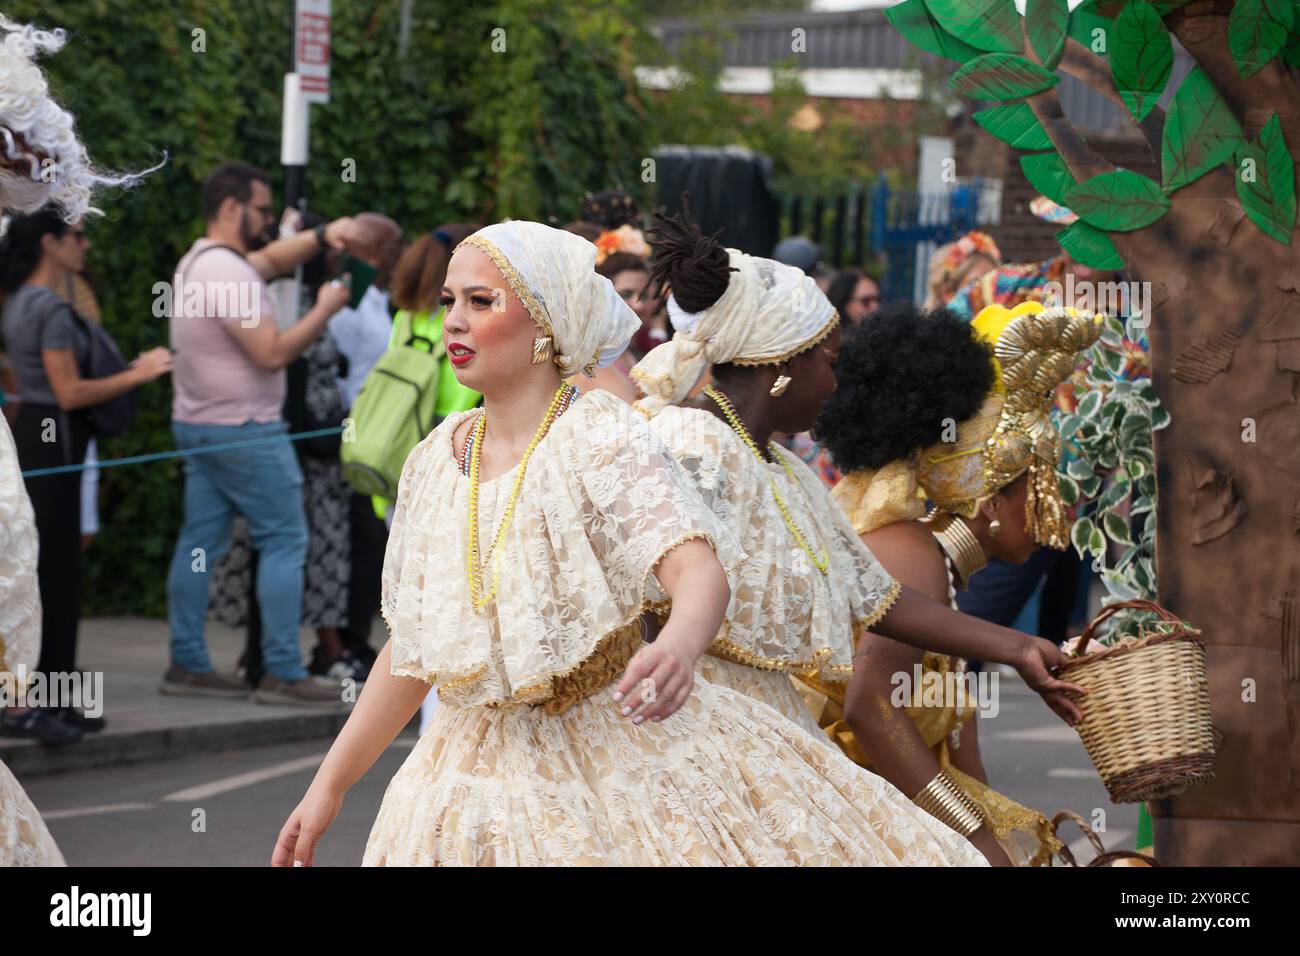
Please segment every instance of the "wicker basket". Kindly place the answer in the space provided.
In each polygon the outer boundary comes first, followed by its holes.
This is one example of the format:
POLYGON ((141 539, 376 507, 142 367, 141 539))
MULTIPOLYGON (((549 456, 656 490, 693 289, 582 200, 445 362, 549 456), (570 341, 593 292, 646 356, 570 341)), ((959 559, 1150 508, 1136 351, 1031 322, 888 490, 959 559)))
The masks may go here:
POLYGON ((1174 615, 1148 600, 1130 600, 1107 605, 1089 625, 1079 641, 1080 656, 1060 666, 1060 677, 1084 687, 1089 693, 1076 701, 1084 717, 1076 728, 1114 803, 1138 802, 1179 795, 1214 778, 1216 743, 1212 720, 1203 642, 1174 615), (1175 627, 1167 633, 1144 635, 1136 643, 1104 648, 1090 654, 1085 653, 1100 624, 1124 607, 1152 611, 1175 627))

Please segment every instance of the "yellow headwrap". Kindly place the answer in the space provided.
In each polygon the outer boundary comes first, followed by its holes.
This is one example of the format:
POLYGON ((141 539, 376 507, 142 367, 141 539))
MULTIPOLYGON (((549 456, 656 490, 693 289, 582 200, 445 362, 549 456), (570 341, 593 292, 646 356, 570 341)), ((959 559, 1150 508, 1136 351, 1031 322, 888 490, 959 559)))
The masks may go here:
POLYGON ((851 473, 835 487, 834 495, 851 517, 855 530, 862 534, 887 524, 921 517, 927 498, 942 510, 973 518, 984 500, 1028 471, 1030 478, 1026 504, 1027 531, 1038 542, 1061 550, 1068 546, 1069 525, 1056 474, 1061 455, 1061 442, 1051 418, 1056 387, 1071 375, 1080 354, 1100 336, 1102 317, 1062 307, 1045 308, 1041 302, 1024 302, 1012 309, 997 304, 984 308, 972 323, 977 335, 994 346, 995 383, 978 413, 957 425, 954 437, 875 470, 851 473))

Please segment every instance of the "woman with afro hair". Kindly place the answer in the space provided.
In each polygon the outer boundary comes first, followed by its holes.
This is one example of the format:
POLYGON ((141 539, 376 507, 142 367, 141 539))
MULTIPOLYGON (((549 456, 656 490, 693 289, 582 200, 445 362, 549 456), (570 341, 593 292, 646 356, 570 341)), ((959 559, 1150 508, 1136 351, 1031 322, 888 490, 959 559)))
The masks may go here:
MULTIPOLYGON (((737 539, 746 556, 738 568, 724 626, 696 670, 703 678, 760 700, 812 732, 821 734, 789 677, 798 673, 834 690, 841 700, 866 701, 865 672, 876 667, 855 643, 868 628, 908 644, 975 656, 977 646, 1017 668, 1065 720, 1077 719, 1077 708, 1061 692, 1076 689, 1049 676, 1060 652, 1048 642, 960 614, 889 574, 857 535, 818 477, 798 458, 770 440, 773 433, 808 431, 836 386, 834 366, 840 343, 839 317, 812 280, 796 269, 723 247, 683 216, 658 220, 659 230, 653 236, 652 281, 672 289, 667 304, 675 338, 649 353, 632 372, 647 396, 636 406, 650 417, 652 429, 697 483, 706 502, 737 539), (704 371, 712 369, 712 382, 696 400, 688 398, 704 371)), ((986 858, 996 858, 997 844, 975 833, 987 829, 948 780, 933 772, 898 789, 926 810, 967 837, 986 858)))
MULTIPOLYGON (((1080 352, 1098 338, 1095 318, 1031 303, 1010 310, 994 305, 969 325, 949 313, 899 305, 877 312, 845 336, 837 366, 838 388, 818 420, 818 434, 846 476, 833 491, 864 543, 898 581, 956 609, 955 594, 992 557, 1015 563, 1025 562, 1041 543, 1062 547, 1068 529, 1055 480, 1061 444, 1049 417, 1055 386, 1071 374, 1080 352)), ((978 806, 986 827, 975 838, 992 863, 1042 866, 1060 846, 1047 819, 992 790, 979 756, 974 694, 945 692, 941 703, 919 690, 929 684, 969 690, 962 659, 896 642, 876 630, 862 634, 857 647, 874 665, 862 671, 856 699, 817 677, 804 679, 811 691, 805 696, 826 732, 858 763, 872 768, 905 792, 914 792, 937 774, 944 775, 978 806), (898 674, 919 686, 898 692, 898 674)))

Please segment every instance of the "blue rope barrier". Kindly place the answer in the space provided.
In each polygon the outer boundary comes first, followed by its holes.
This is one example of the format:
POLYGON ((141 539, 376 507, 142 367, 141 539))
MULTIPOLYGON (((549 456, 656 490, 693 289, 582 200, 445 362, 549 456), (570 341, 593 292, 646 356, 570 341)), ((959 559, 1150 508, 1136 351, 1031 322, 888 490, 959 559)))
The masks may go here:
POLYGON ((164 460, 283 441, 295 441, 341 433, 345 428, 340 426, 284 435, 279 435, 162 452, 105 460, 90 464, 85 463, 32 470, 21 473, 26 478, 81 471, 91 468, 102 468, 164 460))

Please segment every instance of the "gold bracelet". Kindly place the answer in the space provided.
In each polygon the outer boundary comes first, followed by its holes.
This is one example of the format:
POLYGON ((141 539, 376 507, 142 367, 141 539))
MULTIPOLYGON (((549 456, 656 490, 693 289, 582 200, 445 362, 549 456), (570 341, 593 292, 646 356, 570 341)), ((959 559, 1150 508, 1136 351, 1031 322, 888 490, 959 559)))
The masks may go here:
POLYGON ((941 771, 913 798, 913 802, 920 808, 964 836, 969 838, 986 823, 981 809, 952 779, 945 771, 941 771))

